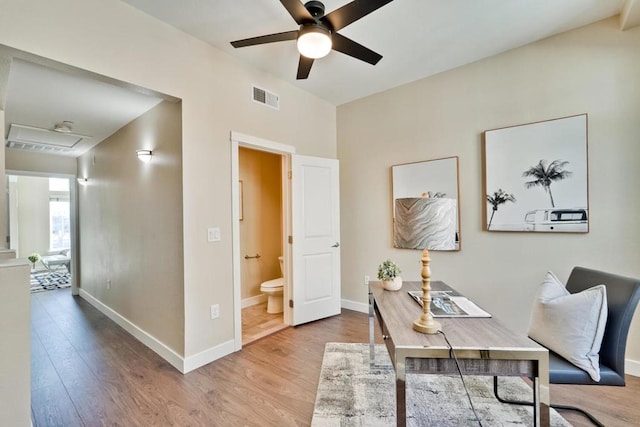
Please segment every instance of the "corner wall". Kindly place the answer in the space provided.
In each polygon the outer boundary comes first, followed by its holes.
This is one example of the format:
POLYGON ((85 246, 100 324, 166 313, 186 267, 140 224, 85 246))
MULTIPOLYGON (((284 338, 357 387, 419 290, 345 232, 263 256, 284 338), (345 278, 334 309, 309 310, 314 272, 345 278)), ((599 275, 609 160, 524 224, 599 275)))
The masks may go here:
MULTIPOLYGON (((431 252, 432 279, 445 281, 518 330, 526 331, 533 298, 546 271, 551 270, 565 282, 573 266, 580 265, 640 278, 640 220, 640 193, 635 187, 640 180, 640 146, 638 139, 640 132, 640 27, 621 32, 615 17, 382 93, 338 107, 338 157, 341 162, 342 264, 343 298, 362 303, 367 301, 366 289, 361 284, 365 273, 375 278, 378 264, 389 257, 400 263, 404 280, 420 280, 419 251, 392 249, 391 188, 390 165, 453 156, 460 157, 460 193, 462 250, 458 252, 431 252), (586 234, 545 234, 490 232, 482 231, 482 213, 486 206, 482 185, 481 134, 486 130, 573 115, 588 112, 590 233, 586 234)), ((636 315, 630 334, 628 357, 640 362, 640 315, 636 315)))
POLYGON ((6 259, 0 259, 0 335, 2 339, 2 349, 0 353, 0 425, 5 426, 27 427, 31 425, 31 374, 30 303, 31 296, 28 286, 30 280, 29 271, 29 265, 26 260, 6 259))
POLYGON ((184 284, 182 230, 182 166, 181 103, 162 102, 155 107, 125 126, 78 159, 78 169, 81 175, 88 178, 87 184, 79 186, 80 281, 82 290, 178 354, 184 355, 184 284), (136 158, 136 149, 150 149, 154 152, 151 162, 145 164, 136 158))

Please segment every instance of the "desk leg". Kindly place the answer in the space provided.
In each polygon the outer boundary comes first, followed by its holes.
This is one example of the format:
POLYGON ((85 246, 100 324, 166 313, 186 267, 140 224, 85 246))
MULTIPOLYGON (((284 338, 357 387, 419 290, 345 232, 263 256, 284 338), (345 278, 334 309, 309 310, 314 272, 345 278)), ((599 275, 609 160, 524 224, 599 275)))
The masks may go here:
POLYGON ((543 402, 543 399, 541 399, 540 388, 540 377, 533 377, 533 411, 534 427, 543 426, 548 427, 550 424, 550 420, 549 407, 547 403, 543 402))
POLYGON ((396 404, 397 426, 400 427, 406 426, 406 381, 405 358, 396 353, 396 404))
POLYGON ((370 367, 374 367, 375 363, 375 350, 374 327, 374 302, 373 295, 369 284, 368 290, 369 302, 369 338, 370 344, 369 342, 370 348, 370 367))
POLYGON ((537 376, 533 378, 533 418, 534 426, 540 427, 540 382, 537 376))

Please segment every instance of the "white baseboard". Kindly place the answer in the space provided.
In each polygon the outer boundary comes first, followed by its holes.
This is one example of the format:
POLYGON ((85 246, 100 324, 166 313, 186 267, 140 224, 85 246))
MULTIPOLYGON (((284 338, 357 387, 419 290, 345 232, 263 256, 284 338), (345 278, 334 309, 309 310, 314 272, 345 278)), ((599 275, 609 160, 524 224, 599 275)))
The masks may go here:
POLYGON ((120 326, 145 345, 155 352, 182 373, 185 373, 185 359, 163 343, 103 303, 83 289, 80 289, 80 296, 113 321, 120 326))
POLYGON ((241 308, 245 308, 263 303, 267 301, 267 295, 265 294, 261 294, 256 296, 244 299, 241 302, 241 308))
POLYGON ((625 362, 625 373, 633 376, 640 377, 640 361, 630 359, 626 359, 625 362))
POLYGON ((230 340, 223 343, 186 358, 184 360, 184 370, 181 372, 185 374, 198 368, 214 361, 234 352, 235 350, 234 340, 230 340))
POLYGON ((226 342, 201 352, 195 355, 184 358, 168 347, 163 343, 131 322, 84 290, 80 288, 80 296, 124 329, 141 342, 148 347, 173 366, 179 371, 184 374, 234 352, 234 341, 230 340, 226 342))
POLYGON ((365 313, 369 313, 369 305, 368 303, 364 303, 343 299, 341 301, 341 307, 343 308, 361 312, 365 313))

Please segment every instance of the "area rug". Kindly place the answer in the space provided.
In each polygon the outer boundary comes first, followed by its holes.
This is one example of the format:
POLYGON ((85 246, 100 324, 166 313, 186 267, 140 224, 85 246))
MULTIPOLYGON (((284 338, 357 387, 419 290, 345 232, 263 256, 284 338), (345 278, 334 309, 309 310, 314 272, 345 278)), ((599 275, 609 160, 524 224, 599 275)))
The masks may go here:
MULTIPOLYGON (((376 345, 376 366, 370 368, 368 344, 328 343, 325 350, 312 422, 312 427, 355 426, 396 426, 395 390, 395 375, 386 348, 382 345, 376 345)), ((428 375, 408 374, 407 379, 407 426, 478 426, 459 376, 428 375)), ((493 397, 492 377, 476 376, 465 376, 465 381, 478 415, 483 426, 532 426, 532 407, 502 404, 493 397)), ((532 390, 520 377, 500 378, 501 395, 522 400, 531 400, 532 390)), ((551 408, 551 426, 572 426, 551 408)))
POLYGON ((41 292, 44 291, 65 288, 70 287, 70 272, 39 272, 37 273, 32 273, 31 276, 30 287, 31 293, 41 292))

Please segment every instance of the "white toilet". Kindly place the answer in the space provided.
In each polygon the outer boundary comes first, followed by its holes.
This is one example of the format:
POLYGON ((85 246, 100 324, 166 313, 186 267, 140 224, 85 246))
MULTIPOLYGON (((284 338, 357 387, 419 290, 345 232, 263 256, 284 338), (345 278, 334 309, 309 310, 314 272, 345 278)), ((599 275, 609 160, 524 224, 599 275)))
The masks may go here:
MULTIPOLYGON (((268 299, 267 304, 267 312, 271 314, 283 313, 283 292, 284 278, 280 277, 269 281, 263 282, 260 287, 261 292, 267 295, 268 299)), ((284 260, 282 256, 278 257, 280 266, 281 273, 284 275, 284 260)))

